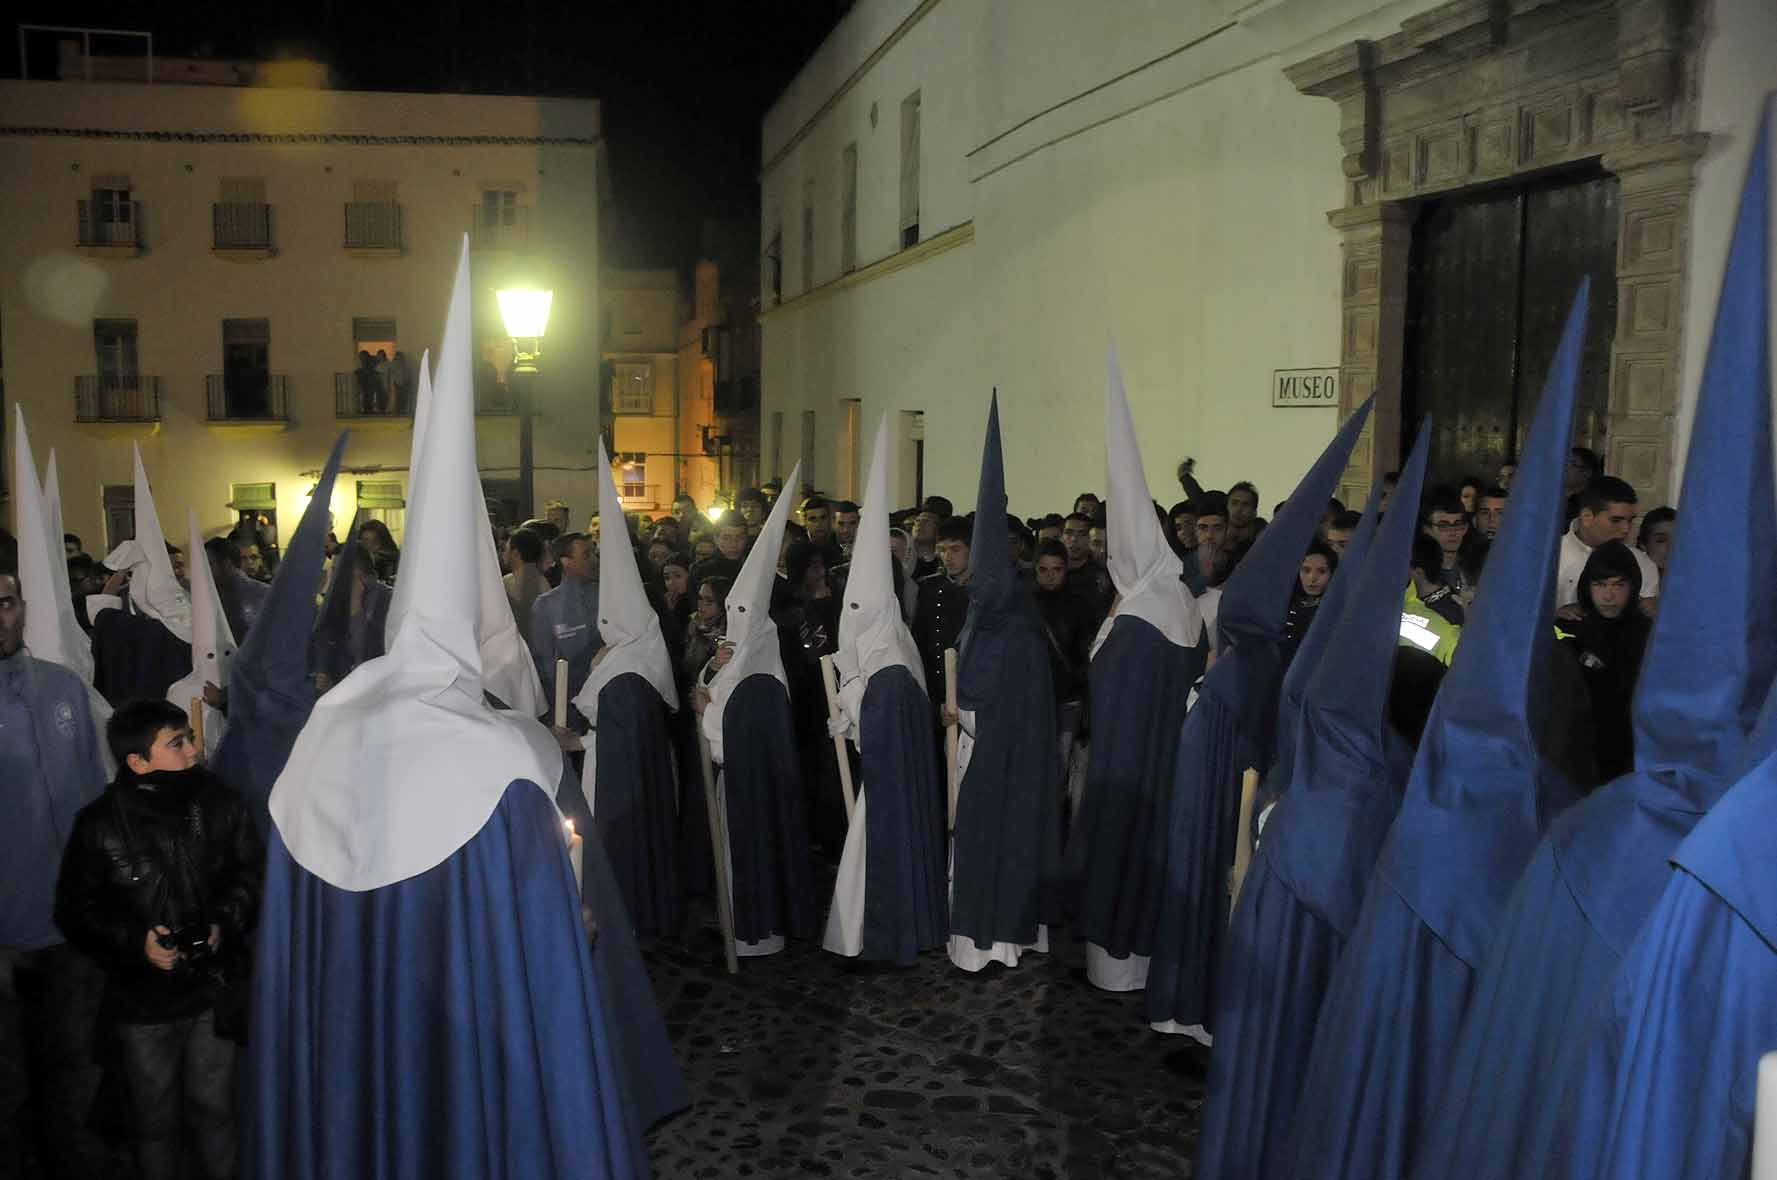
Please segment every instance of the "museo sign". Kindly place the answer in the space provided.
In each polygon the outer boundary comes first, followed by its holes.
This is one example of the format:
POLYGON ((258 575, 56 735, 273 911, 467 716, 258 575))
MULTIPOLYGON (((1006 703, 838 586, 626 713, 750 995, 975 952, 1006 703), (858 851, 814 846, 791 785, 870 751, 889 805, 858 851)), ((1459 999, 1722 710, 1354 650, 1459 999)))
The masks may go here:
POLYGON ((1271 394, 1271 406, 1276 407, 1314 407, 1337 408, 1339 404, 1339 387, 1340 369, 1330 368, 1286 369, 1274 371, 1271 394))

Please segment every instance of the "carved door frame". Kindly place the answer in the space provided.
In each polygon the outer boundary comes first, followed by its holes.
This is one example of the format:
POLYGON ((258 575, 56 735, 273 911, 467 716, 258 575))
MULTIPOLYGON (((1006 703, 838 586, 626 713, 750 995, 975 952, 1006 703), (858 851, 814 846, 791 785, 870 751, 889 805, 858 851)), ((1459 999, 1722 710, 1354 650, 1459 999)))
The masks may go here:
POLYGON ((1606 469, 1632 483, 1649 506, 1665 501, 1671 488, 1673 423, 1678 401, 1689 232, 1695 169, 1708 138, 1695 130, 1694 0, 1453 0, 1403 23, 1400 31, 1376 41, 1354 41, 1290 66, 1283 72, 1302 94, 1332 99, 1340 106, 1345 204, 1327 215, 1342 242, 1341 418, 1374 389, 1377 402, 1342 483, 1342 498, 1361 500, 1378 474, 1398 467, 1409 251, 1416 201, 1591 159, 1620 179, 1616 319, 1609 390, 1606 469))

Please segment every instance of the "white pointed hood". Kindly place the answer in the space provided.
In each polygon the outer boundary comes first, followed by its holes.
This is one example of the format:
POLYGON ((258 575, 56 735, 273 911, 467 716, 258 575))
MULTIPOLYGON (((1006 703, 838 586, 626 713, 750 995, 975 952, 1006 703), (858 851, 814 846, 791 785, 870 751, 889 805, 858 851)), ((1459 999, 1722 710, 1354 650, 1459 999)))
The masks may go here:
POLYGON ((1185 648, 1197 645, 1204 629, 1197 604, 1182 582, 1182 563, 1164 536, 1145 475, 1119 361, 1114 346, 1107 353, 1107 379, 1105 400, 1108 503, 1107 538, 1110 576, 1121 599, 1113 615, 1132 615, 1151 623, 1169 642, 1185 648))
POLYGON ((596 727, 598 698, 604 686, 625 673, 639 674, 653 686, 668 709, 677 710, 678 702, 671 660, 655 610, 646 593, 602 438, 599 445, 599 516, 601 523, 599 545, 598 631, 605 648, 573 701, 583 715, 596 727))
POLYGON ((29 443, 22 407, 15 406, 15 456, 12 495, 15 534, 18 547, 18 581, 27 606, 24 641, 34 657, 64 665, 92 685, 93 661, 90 641, 74 617, 57 510, 37 481, 33 455, 29 443))
MULTIPOLYGON (((416 482, 421 463, 421 446, 433 393, 429 349, 422 353, 418 374, 410 455, 405 515, 404 535, 413 535, 425 508, 416 495, 416 482)), ((385 650, 392 649, 393 643, 411 603, 415 583, 407 582, 397 576, 385 620, 385 650)), ((470 475, 475 475, 472 463, 470 475)))
MULTIPOLYGON (((723 717, 726 704, 736 689, 752 674, 766 674, 775 678, 788 689, 776 628, 770 617, 770 606, 777 579, 777 567, 792 496, 780 495, 736 578, 727 598, 725 636, 733 647, 733 656, 708 685, 710 704, 702 716, 702 726, 715 761, 723 762, 723 717)), ((800 463, 796 464, 785 487, 799 487, 800 463)))
MULTIPOLYGON (((476 630, 485 690, 512 709, 530 716, 539 716, 548 707, 533 658, 523 637, 519 633, 501 577, 501 570, 491 531, 484 528, 477 553, 480 606, 476 630)), ((420 463, 419 442, 425 428, 433 394, 428 352, 421 357, 414 408, 414 442, 410 452, 410 486, 420 463)), ((398 576, 385 623, 385 645, 391 644, 409 607, 412 592, 398 576)), ((484 500, 478 472, 473 466, 469 473, 477 507, 476 522, 485 522, 484 500)), ((406 529, 411 531, 416 514, 424 510, 410 495, 406 529)))
POLYGON ((476 531, 485 529, 484 506, 473 492, 475 468, 469 254, 463 240, 431 405, 424 422, 407 500, 425 511, 408 513, 399 583, 406 591, 405 614, 385 656, 366 661, 318 702, 270 796, 271 815, 292 855, 306 870, 338 888, 365 892, 407 879, 443 863, 481 830, 513 780, 533 781, 553 798, 562 767, 559 747, 546 729, 531 717, 485 705, 476 628, 480 605, 478 579, 463 576, 475 560, 476 531))
MULTIPOLYGON (((188 509, 188 577, 191 583, 191 643, 192 667, 188 675, 168 688, 167 700, 189 711, 193 698, 202 699, 206 682, 226 689, 229 670, 237 646, 225 614, 194 511, 188 509)), ((226 724, 226 715, 205 703, 202 707, 205 756, 214 755, 226 724)))
MULTIPOLYGON (((80 624, 74 608, 71 584, 66 574, 65 551, 62 540, 65 534, 56 451, 52 446, 49 452, 43 483, 43 496, 48 525, 51 579, 61 633, 66 637, 65 648, 68 659, 61 661, 77 672, 90 687, 93 681, 94 665, 90 638, 80 624)), ((111 711, 106 703, 102 718, 108 718, 111 711)), ((94 701, 103 701, 95 692, 94 701)), ((109 750, 107 745, 106 758, 109 763, 109 750)))
MULTIPOLYGON (((113 570, 133 570, 128 592, 130 600, 140 612, 158 620, 180 639, 191 642, 191 608, 188 596, 177 580, 138 447, 134 447, 134 538, 119 545, 105 558, 104 565, 113 570)), ((197 556, 187 554, 189 564, 197 556)))
POLYGON ((887 487, 888 414, 879 421, 842 608, 835 661, 843 681, 858 677, 865 682, 880 669, 896 665, 907 667, 923 690, 925 686, 919 653, 901 613, 901 605, 894 586, 888 522, 890 505, 887 487))

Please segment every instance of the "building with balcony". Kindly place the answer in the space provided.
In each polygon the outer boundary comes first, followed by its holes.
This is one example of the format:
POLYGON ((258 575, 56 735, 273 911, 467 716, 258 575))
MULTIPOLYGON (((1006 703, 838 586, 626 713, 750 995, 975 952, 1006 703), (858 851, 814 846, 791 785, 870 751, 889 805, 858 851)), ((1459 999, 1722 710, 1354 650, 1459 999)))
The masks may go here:
POLYGON ((683 454, 680 442, 687 418, 679 383, 678 331, 684 312, 679 274, 671 269, 609 269, 601 276, 603 365, 606 378, 612 465, 626 510, 653 512, 668 508, 683 482, 683 454))
POLYGON ((1650 507, 1673 496, 1741 181, 1771 75, 1777 11, 1767 0, 1241 0, 1085 6, 1063 0, 858 0, 766 114, 761 129, 764 474, 782 476, 799 455, 812 483, 842 495, 860 486, 859 446, 885 414, 894 425, 893 485, 902 504, 931 491, 968 503, 990 392, 999 390, 1012 507, 1024 513, 1065 508, 1080 488, 1104 488, 1101 404, 1107 341, 1118 345, 1156 499, 1178 498, 1170 473, 1189 454, 1210 487, 1252 478, 1270 505, 1286 493, 1346 414, 1374 390, 1377 407, 1344 484, 1348 499, 1398 463, 1403 439, 1429 414, 1437 475, 1490 474, 1516 450, 1575 288, 1591 277, 1591 312, 1576 440, 1594 446, 1650 507), (1286 370, 1316 369, 1333 401, 1292 401, 1281 387, 1286 370))
POLYGON ((478 456, 491 508, 511 517, 528 501, 520 476, 521 405, 494 291, 513 286, 552 288, 553 308, 533 389, 534 505, 559 497, 581 514, 595 504, 601 379, 599 218, 608 193, 598 101, 333 91, 312 71, 204 70, 191 61, 149 74, 75 57, 62 76, 94 81, 0 81, 0 166, 11 180, 0 194, 0 376, 7 401, 23 405, 39 461, 56 449, 67 527, 100 552, 128 530, 132 442, 140 444, 169 537, 183 537, 187 508, 213 533, 250 512, 288 533, 339 430, 354 431, 332 507, 341 532, 360 509, 401 529, 407 487, 413 401, 422 355, 439 343, 462 236, 473 246, 478 456))

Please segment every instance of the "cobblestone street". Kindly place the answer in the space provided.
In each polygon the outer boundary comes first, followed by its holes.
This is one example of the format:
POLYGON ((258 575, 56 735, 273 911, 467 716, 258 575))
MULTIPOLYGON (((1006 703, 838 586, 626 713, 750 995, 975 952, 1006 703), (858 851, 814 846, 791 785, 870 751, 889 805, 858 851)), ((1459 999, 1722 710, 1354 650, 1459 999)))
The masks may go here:
POLYGON ((707 925, 686 942, 650 952, 650 972, 693 1095, 694 1107, 659 1127, 651 1137, 655 1174, 662 1179, 811 1176, 881 1180, 909 1177, 1020 1177, 1083 1180, 1188 1176, 1206 1056, 1182 1038, 1152 1034, 1140 1018, 1140 996, 1098 992, 1085 982, 1080 943, 1064 939, 1060 954, 1028 956, 1018 969, 992 968, 973 978, 953 968, 942 951, 929 953, 907 971, 855 966, 810 944, 793 945, 781 955, 742 961, 739 976, 724 974, 716 931, 707 925))

